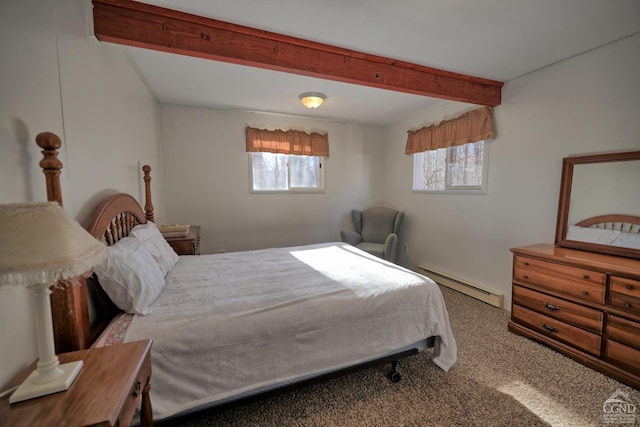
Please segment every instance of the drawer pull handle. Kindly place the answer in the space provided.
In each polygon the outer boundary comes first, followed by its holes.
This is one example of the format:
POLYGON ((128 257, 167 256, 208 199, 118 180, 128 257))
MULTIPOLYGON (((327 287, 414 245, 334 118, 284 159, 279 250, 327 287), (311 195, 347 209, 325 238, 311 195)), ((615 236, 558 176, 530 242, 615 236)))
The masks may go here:
POLYGON ((632 307, 630 303, 625 303, 624 305, 625 309, 626 307, 627 309, 632 307))
POLYGON ((546 303, 543 303, 546 308, 552 311, 559 311, 560 309, 560 307, 555 305, 550 304, 545 302, 546 303))
POLYGON ((139 381, 137 381, 134 387, 133 393, 133 397, 137 397, 140 393, 141 386, 141 382, 139 381))
POLYGON ((525 279, 528 279, 529 278, 528 275, 523 275, 524 280, 525 279))
POLYGON ((634 289, 633 285, 628 284, 626 287, 628 290, 632 290, 634 289))
POLYGON ((530 265, 529 262, 524 262, 525 267, 526 266, 529 266, 530 265))
POLYGON ((582 295, 585 296, 589 295, 587 291, 582 291, 582 295))
POLYGON ((554 333, 556 333, 560 330, 558 328, 551 326, 545 323, 544 322, 542 326, 547 330, 554 333))
POLYGON ((590 276, 589 278, 589 275, 583 275, 583 279, 585 280, 589 280, 590 276))

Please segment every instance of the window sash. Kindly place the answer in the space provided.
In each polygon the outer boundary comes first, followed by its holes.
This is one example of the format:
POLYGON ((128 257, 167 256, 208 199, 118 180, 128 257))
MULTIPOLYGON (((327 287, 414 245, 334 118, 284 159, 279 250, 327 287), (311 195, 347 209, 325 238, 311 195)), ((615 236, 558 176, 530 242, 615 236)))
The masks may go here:
POLYGON ((471 143, 463 145, 447 148, 447 159, 446 178, 445 188, 450 190, 465 189, 478 189, 482 187, 483 172, 484 164, 484 144, 471 143), (459 160, 455 159, 459 156, 459 160))
POLYGON ((488 146, 484 140, 458 147, 442 148, 414 154, 414 164, 412 188, 414 192, 457 193, 470 193, 474 194, 486 192, 488 157, 488 146), (462 161, 456 164, 455 151, 461 151, 470 161, 462 161), (458 168, 458 179, 453 179, 458 168), (479 142, 482 142, 481 147, 477 147, 479 142), (476 167, 476 174, 471 173, 476 167))
POLYGON ((287 155, 289 176, 289 187, 292 189, 314 189, 321 188, 321 158, 317 156, 305 156, 287 155))
POLYGON ((323 158, 318 156, 287 155, 279 153, 249 153, 251 192, 274 193, 281 192, 290 193, 297 192, 310 193, 323 191, 323 175, 322 168, 323 158))

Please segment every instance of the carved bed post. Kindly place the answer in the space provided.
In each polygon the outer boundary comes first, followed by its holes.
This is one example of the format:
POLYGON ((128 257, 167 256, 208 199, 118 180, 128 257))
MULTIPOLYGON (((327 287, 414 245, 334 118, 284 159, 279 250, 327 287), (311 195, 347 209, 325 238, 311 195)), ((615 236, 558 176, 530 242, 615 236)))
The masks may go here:
POLYGON ((50 132, 41 132, 36 137, 36 143, 42 150, 43 158, 39 164, 42 169, 46 179, 47 201, 56 201, 61 205, 63 204, 59 177, 63 164, 58 158, 58 150, 61 146, 61 139, 56 135, 50 132))
POLYGON ((151 167, 148 165, 143 165, 142 169, 144 173, 145 191, 145 204, 144 208, 145 212, 145 216, 148 221, 154 222, 154 208, 152 203, 150 185, 151 178, 150 175, 151 167))
MULTIPOLYGON (((89 339, 87 334, 82 332, 84 327, 83 323, 89 324, 86 281, 82 276, 68 282, 60 282, 55 285, 50 296, 56 353, 72 351, 87 348, 89 339)), ((42 150, 43 158, 39 164, 43 171, 46 180, 47 200, 57 202, 62 206, 62 195, 60 181, 60 175, 63 164, 58 158, 58 150, 62 144, 61 139, 52 132, 41 132, 36 137, 36 143, 42 150)))

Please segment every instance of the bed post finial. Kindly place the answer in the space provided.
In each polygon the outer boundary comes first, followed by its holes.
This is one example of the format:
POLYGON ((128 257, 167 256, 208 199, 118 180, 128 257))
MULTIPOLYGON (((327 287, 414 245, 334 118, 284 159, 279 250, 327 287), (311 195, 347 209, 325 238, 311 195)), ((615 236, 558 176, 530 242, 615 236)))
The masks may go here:
POLYGON ((46 181, 47 201, 56 201, 62 206, 62 197, 59 177, 63 166, 62 162, 58 158, 58 150, 61 146, 61 139, 53 133, 49 132, 42 132, 37 135, 35 139, 37 144, 42 150, 43 158, 39 163, 45 175, 46 181))
POLYGON ((148 221, 154 222, 154 209, 151 198, 150 182, 151 180, 150 174, 151 168, 149 165, 143 165, 142 169, 144 173, 145 189, 145 204, 144 208, 145 212, 145 216, 148 221))

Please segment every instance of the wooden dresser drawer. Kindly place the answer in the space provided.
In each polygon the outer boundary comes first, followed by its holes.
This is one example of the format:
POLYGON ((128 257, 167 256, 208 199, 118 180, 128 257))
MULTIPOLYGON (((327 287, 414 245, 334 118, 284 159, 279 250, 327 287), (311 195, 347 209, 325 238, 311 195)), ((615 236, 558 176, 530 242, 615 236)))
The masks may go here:
MULTIPOLYGON (((607 321, 606 332, 607 338, 612 339, 633 347, 640 349, 640 323, 631 321, 614 315, 609 314, 607 317, 607 321)), ((640 364, 640 358, 637 363, 640 364)))
POLYGON ((614 292, 635 298, 640 299, 640 281, 616 276, 611 276, 610 288, 612 292, 614 292))
POLYGON ((512 319, 518 323, 525 324, 530 328, 547 336, 555 340, 561 341, 596 356, 600 355, 601 340, 600 336, 563 322, 516 305, 513 305, 512 319))
POLYGON ((611 292, 609 296, 609 305, 614 307, 619 308, 633 314, 640 315, 640 298, 635 298, 622 294, 611 292))
POLYGON ((596 333, 601 333, 603 326, 603 313, 599 311, 536 291, 535 291, 515 285, 513 287, 513 303, 522 306, 546 315, 589 330, 596 333))
POLYGON ((565 295, 600 304, 605 304, 605 296, 606 274, 579 268, 562 265, 520 256, 516 256, 514 262, 513 280, 532 285, 565 295))
POLYGON ((638 375, 640 375, 640 350, 627 346, 611 340, 606 340, 605 359, 617 365, 620 365, 624 367, 629 371, 638 375))

